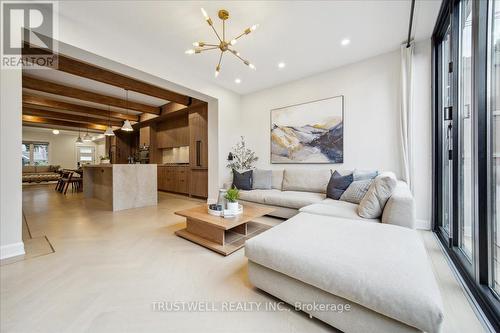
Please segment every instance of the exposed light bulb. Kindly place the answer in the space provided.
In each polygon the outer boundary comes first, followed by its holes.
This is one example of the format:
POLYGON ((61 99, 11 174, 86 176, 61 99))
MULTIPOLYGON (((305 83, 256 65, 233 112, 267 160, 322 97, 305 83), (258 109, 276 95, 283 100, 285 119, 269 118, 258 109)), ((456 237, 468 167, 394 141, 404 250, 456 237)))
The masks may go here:
POLYGON ((350 39, 346 38, 342 40, 341 43, 342 46, 346 46, 350 44, 350 39))
POLYGON ((254 31, 259 27, 259 24, 254 24, 256 25, 254 25, 250 28, 253 32, 254 31))
POLYGON ((55 135, 57 135, 61 132, 59 130, 55 129, 51 132, 55 135))
POLYGON ((278 62, 278 68, 282 69, 282 68, 286 67, 286 64, 284 62, 280 62, 279 64, 278 62))
POLYGON ((188 49, 190 50, 186 50, 185 53, 186 54, 191 55, 195 53, 195 50, 193 49, 188 49))
POLYGON ((206 21, 207 20, 209 19, 209 17, 207 13, 204 9, 205 8, 201 8, 201 11, 206 21))
POLYGON ((240 84, 241 83, 241 79, 240 78, 236 78, 235 81, 236 84, 240 84))
POLYGON ((217 78, 220 72, 218 71, 220 70, 216 70, 214 74, 215 78, 217 78))
POLYGON ((251 69, 256 70, 256 69, 255 65, 254 65, 250 63, 249 65, 248 65, 251 69))
POLYGON ((232 39, 230 42, 231 45, 235 45, 237 42, 237 40, 236 39, 232 39))
POLYGON ((191 44, 195 47, 199 47, 200 45, 200 43, 198 42, 194 42, 191 44))

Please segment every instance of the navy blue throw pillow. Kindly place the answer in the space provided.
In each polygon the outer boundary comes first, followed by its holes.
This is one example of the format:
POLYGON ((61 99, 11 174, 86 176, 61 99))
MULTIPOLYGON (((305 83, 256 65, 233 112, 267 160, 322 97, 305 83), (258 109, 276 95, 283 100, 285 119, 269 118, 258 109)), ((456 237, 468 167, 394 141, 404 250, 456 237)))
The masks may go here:
POLYGON ((233 169, 233 187, 238 189, 241 190, 252 190, 252 181, 253 171, 251 170, 241 173, 233 169))
POLYGON ((344 192, 349 186, 353 181, 353 174, 343 176, 339 174, 336 170, 331 176, 329 183, 328 183, 326 196, 332 199, 339 200, 344 192))

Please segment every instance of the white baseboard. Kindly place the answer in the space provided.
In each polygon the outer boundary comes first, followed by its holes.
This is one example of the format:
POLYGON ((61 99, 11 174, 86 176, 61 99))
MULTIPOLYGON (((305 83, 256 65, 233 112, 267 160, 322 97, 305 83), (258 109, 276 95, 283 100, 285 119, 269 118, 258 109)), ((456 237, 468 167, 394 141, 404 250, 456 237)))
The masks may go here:
POLYGON ((24 243, 23 242, 19 242, 17 243, 16 243, 0 246, 0 260, 1 260, 17 256, 24 255, 25 253, 24 247, 24 243))
POLYGON ((431 222, 427 220, 420 219, 416 219, 416 229, 423 230, 431 230, 431 222))

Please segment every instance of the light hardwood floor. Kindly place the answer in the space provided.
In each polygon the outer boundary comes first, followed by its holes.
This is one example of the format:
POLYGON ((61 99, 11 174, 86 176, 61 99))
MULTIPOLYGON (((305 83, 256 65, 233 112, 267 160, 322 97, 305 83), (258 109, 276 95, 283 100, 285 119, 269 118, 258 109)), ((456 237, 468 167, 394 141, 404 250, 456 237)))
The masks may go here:
MULTIPOLYGON (((52 190, 53 186, 27 186, 23 192, 23 207, 33 237, 46 235, 55 249, 54 253, 6 265, 0 267, 0 318, 2 332, 246 332, 332 332, 332 328, 299 312, 292 311, 272 312, 267 311, 249 312, 152 312, 152 303, 159 300, 176 301, 199 301, 222 302, 228 301, 273 302, 277 300, 251 286, 247 278, 244 251, 240 250, 229 256, 224 257, 174 235, 174 231, 184 227, 184 218, 174 215, 174 211, 191 207, 200 203, 184 198, 160 193, 158 206, 128 210, 114 213, 106 211, 98 202, 83 199, 81 193, 62 195, 52 190)), ((445 312, 444 332, 483 332, 482 328, 451 271, 433 235, 429 232, 421 232, 439 283, 444 300, 445 312)), ((261 218, 260 222, 275 224, 280 221, 270 218, 261 218)))

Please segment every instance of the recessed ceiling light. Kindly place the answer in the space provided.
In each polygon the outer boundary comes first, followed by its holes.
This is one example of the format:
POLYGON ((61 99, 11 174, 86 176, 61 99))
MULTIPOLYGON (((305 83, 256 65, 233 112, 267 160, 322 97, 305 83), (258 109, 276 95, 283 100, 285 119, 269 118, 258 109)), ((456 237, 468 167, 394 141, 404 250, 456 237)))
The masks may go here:
POLYGON ((241 83, 241 79, 240 78, 236 78, 234 82, 237 84, 240 84, 241 83))
POLYGON ((55 129, 51 132, 55 135, 57 135, 61 132, 59 130, 55 129))
POLYGON ((287 65, 283 62, 279 62, 278 64, 278 68, 280 68, 281 69, 285 67, 287 65))
POLYGON ((350 44, 351 40, 350 42, 350 39, 346 38, 342 40, 341 43, 342 46, 346 46, 350 44))

